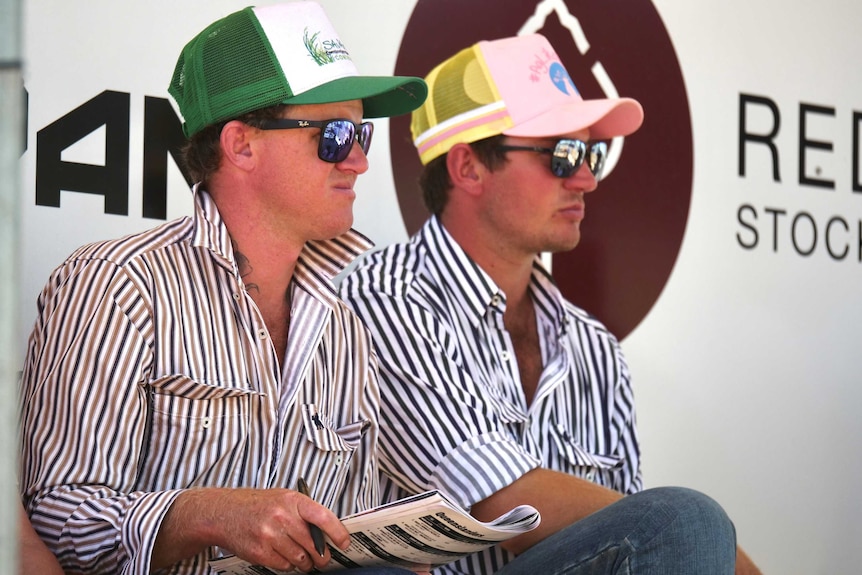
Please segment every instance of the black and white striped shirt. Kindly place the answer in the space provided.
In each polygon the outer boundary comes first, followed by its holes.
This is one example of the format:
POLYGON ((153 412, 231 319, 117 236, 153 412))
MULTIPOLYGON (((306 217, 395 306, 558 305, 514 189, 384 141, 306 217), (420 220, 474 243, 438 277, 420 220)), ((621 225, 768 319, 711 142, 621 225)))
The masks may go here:
MULTIPOLYGON (((366 328, 337 296, 331 279, 371 244, 354 230, 332 241, 308 242, 297 263, 292 284, 292 322, 282 370, 263 319, 240 279, 228 233, 209 194, 197 190, 194 216, 169 222, 144 233, 81 247, 54 271, 38 300, 38 318, 29 342, 21 386, 21 487, 34 525, 69 573, 149 573, 152 547, 164 514, 181 490, 198 486, 294 488, 300 474, 312 487, 312 496, 341 516, 371 507, 379 502, 377 454, 379 395, 377 366, 366 328)), ((167 571, 184 574, 211 573, 205 561, 219 552, 213 549, 167 571)))
MULTIPOLYGON (((381 468, 396 484, 384 479, 384 499, 429 489, 442 489, 467 508, 512 483, 532 468, 541 467, 570 473, 627 494, 642 488, 634 405, 628 369, 616 338, 594 318, 565 300, 536 258, 530 288, 535 305, 541 344, 543 370, 534 400, 527 407, 511 340, 502 322, 507 297, 465 253, 434 217, 407 243, 393 245, 367 256, 341 284, 340 293, 370 328, 380 360, 381 394, 381 468)), ((493 573, 512 557, 497 547, 441 569, 440 573, 493 573)))

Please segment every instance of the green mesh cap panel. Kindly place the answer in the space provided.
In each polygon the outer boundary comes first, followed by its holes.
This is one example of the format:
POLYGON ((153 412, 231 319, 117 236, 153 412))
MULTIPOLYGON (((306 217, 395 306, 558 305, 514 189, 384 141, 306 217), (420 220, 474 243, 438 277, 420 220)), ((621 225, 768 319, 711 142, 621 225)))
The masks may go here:
POLYGON ((281 103, 292 95, 289 86, 265 37, 249 8, 213 23, 186 45, 178 61, 169 90, 177 102, 185 121, 184 130, 187 136, 191 136, 208 125, 235 118, 247 112, 281 103))

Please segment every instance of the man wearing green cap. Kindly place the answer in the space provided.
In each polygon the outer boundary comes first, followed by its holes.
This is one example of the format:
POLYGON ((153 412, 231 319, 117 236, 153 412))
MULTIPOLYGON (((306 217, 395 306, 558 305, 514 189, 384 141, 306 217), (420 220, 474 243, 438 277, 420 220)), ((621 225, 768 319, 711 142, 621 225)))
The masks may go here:
POLYGON ((373 126, 362 119, 407 113, 423 102, 427 90, 421 78, 359 76, 349 54, 317 3, 298 2, 241 10, 210 25, 184 47, 169 88, 180 109, 187 137, 186 168, 194 177, 195 214, 135 235, 81 247, 54 271, 38 301, 38 317, 28 345, 21 390, 22 454, 20 489, 32 523, 69 573, 145 573, 164 568, 179 574, 213 573, 208 561, 230 552, 254 564, 285 570, 321 568, 331 557, 316 552, 309 525, 316 525, 340 548, 350 537, 337 518, 378 504, 377 459, 379 393, 376 362, 365 328, 337 297, 331 279, 370 244, 351 228, 355 179, 366 170, 373 126), (293 490, 307 481, 310 498, 293 490))

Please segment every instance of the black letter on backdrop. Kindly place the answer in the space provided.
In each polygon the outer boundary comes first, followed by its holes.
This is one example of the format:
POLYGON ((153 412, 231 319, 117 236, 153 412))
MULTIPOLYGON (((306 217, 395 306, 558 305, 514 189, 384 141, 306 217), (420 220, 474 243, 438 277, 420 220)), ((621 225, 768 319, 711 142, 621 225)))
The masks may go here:
POLYGON ((830 219, 827 225, 825 234, 824 235, 827 250, 831 257, 836 260, 843 260, 848 255, 849 249, 849 243, 844 246, 844 251, 839 254, 835 253, 832 248, 831 235, 831 230, 834 223, 839 222, 844 226, 845 231, 849 232, 849 225, 842 217, 837 216, 830 219))
POLYGON ((803 211, 796 214, 796 215, 793 219, 791 229, 791 239, 794 247, 797 253, 803 256, 810 256, 816 247, 818 234, 817 233, 817 226, 813 217, 808 213, 803 211), (810 224, 812 232, 811 246, 807 251, 800 249, 799 245, 797 242, 797 226, 799 221, 804 218, 808 220, 810 224))
POLYGON ((20 154, 22 155, 27 151, 28 143, 28 130, 29 108, 29 95, 26 89, 22 88, 22 98, 23 112, 21 149, 20 154))
POLYGON ((812 186, 830 189, 834 189, 835 185, 834 181, 813 178, 809 178, 806 174, 806 150, 809 148, 832 151, 833 147, 832 143, 807 139, 806 122, 808 112, 835 116, 835 109, 831 108, 801 103, 799 121, 800 128, 799 135, 799 183, 812 186))
POLYGON ((180 152, 185 142, 185 137, 182 130, 182 123, 166 98, 145 97, 144 116, 143 199, 143 217, 163 220, 167 219, 167 158, 169 154, 180 168, 187 183, 191 186, 193 182, 184 169, 180 157, 180 152))
POLYGON ((779 130, 780 124, 780 114, 777 105, 771 100, 767 98, 740 93, 739 139, 739 176, 745 176, 745 142, 750 141, 767 145, 772 152, 773 170, 773 177, 774 181, 780 182, 778 159, 778 151, 773 141, 779 130), (774 122, 772 130, 767 134, 763 135, 757 134, 749 134, 746 130, 746 106, 750 103, 766 105, 772 112, 774 122))
POLYGON ((779 217, 787 214, 786 210, 775 208, 768 208, 764 208, 764 212, 771 214, 773 217, 773 252, 778 252, 778 223, 779 217))
POLYGON ((852 153, 853 181, 852 190, 857 193, 862 192, 862 183, 860 183, 859 157, 860 153, 859 138, 860 140, 860 122, 862 122, 862 112, 853 111, 853 138, 852 153))
POLYGON ((757 246, 759 239, 758 231, 754 224, 743 220, 743 212, 750 212, 755 222, 757 219, 757 213, 754 207, 748 204, 742 204, 738 210, 738 221, 741 226, 751 231, 753 238, 749 243, 745 243, 740 233, 737 231, 737 239, 740 246, 746 249, 752 249, 757 246))
POLYGON ((60 192, 64 190, 104 195, 105 213, 121 215, 128 215, 128 183, 129 167, 130 97, 128 93, 105 91, 37 132, 36 190, 36 205, 60 207, 60 192), (105 144, 105 166, 61 161, 61 154, 65 149, 84 138, 103 125, 106 127, 105 144))

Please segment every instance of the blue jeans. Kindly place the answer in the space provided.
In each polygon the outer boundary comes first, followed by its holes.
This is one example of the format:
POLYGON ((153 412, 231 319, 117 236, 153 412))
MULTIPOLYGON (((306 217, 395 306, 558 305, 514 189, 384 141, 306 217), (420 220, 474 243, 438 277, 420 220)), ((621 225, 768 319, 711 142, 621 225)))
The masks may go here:
POLYGON ((712 499, 696 491, 675 487, 662 487, 643 491, 625 498, 555 533, 518 556, 499 571, 497 575, 590 575, 605 574, 692 575, 733 574, 735 567, 736 539, 735 528, 722 508, 712 499))
POLYGON ((349 569, 349 575, 414 575, 414 571, 409 571, 401 568, 391 567, 365 567, 363 568, 349 569))

